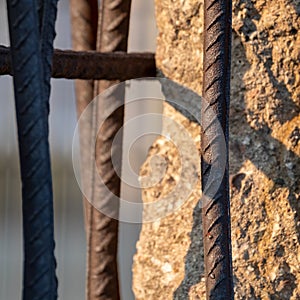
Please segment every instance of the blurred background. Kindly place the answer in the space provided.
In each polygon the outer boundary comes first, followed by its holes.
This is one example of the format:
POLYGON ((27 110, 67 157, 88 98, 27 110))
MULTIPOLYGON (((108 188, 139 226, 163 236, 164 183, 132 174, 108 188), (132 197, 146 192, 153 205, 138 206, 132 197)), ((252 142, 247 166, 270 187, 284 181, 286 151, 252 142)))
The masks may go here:
MULTIPOLYGON (((61 79, 52 79, 50 126, 50 138, 55 205, 55 221, 56 255, 58 261, 59 293, 59 299, 84 299, 85 291, 85 236, 83 223, 82 200, 81 194, 73 172, 72 159, 72 142, 76 121, 74 81, 61 79)), ((0 299, 7 300, 21 299, 22 267, 22 261, 21 192, 18 152, 12 78, 8 76, 1 76, 0 81, 1 101, 0 120, 0 283, 0 299)), ((156 31, 154 9, 154 1, 132 0, 132 7, 129 41, 129 51, 148 51, 155 52, 156 31)), ((134 299, 131 287, 132 281, 132 258, 136 250, 136 241, 138 240, 141 224, 120 223, 119 240, 119 261, 121 292, 122 299, 129 300, 134 299)), ((71 42, 69 8, 68 0, 60 0, 56 27, 57 35, 54 47, 62 49, 71 49, 71 42)), ((156 137, 151 135, 135 143, 132 156, 134 164, 132 168, 137 172, 145 159, 149 147, 156 137)), ((9 46, 9 41, 6 8, 6 0, 0 0, 0 44, 9 46)), ((139 189, 126 185, 122 185, 122 194, 125 199, 137 202, 141 202, 141 194, 139 189)), ((154 107, 138 107, 126 112, 126 119, 143 112, 152 111, 161 112, 162 106, 158 104, 154 107)), ((161 124, 141 124, 140 131, 146 133, 149 128, 159 130, 161 124)), ((145 93, 147 86, 135 89, 134 93, 129 97, 136 97, 145 93)), ((129 140, 130 133, 125 130, 124 140, 129 140)), ((160 93, 157 85, 157 91, 150 90, 149 93, 160 93)))

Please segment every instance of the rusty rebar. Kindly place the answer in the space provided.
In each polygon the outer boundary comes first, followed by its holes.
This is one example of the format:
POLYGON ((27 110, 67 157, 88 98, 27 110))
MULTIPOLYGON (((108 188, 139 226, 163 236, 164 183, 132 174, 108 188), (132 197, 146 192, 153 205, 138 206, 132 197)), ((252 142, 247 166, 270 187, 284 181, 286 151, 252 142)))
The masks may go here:
MULTIPOLYGON (((98 0, 70 0, 71 27, 72 37, 72 46, 75 51, 87 51, 96 50, 97 23, 98 23, 98 0)), ((90 188, 91 184, 88 180, 91 176, 88 172, 90 171, 85 167, 90 159, 90 152, 89 152, 91 140, 91 121, 92 115, 86 122, 80 122, 79 134, 80 142, 81 177, 82 183, 85 190, 90 188)), ((94 80, 75 80, 76 102, 78 120, 81 115, 93 98, 94 84, 94 80)), ((83 204, 85 216, 85 228, 87 233, 87 226, 90 218, 88 214, 90 210, 89 207, 91 204, 88 199, 87 200, 83 194, 83 204)))
MULTIPOLYGON (((102 53, 91 51, 55 50, 53 58, 52 77, 56 78, 77 79, 83 79, 87 80, 92 79, 99 80, 103 79, 110 80, 120 80, 122 81, 136 78, 149 77, 156 77, 155 55, 152 53, 126 53, 122 52, 108 53, 102 53)), ((0 75, 13 75, 13 72, 11 64, 10 51, 9 47, 0 46, 0 75)))
MULTIPOLYGON (((100 97, 93 107, 93 132, 97 137, 95 152, 95 158, 97 169, 94 168, 91 180, 92 184, 92 204, 97 201, 97 207, 100 211, 91 206, 90 209, 90 215, 89 234, 88 239, 89 249, 87 285, 87 300, 105 300, 120 300, 117 260, 118 230, 119 205, 110 205, 115 196, 120 197, 120 180, 119 176, 121 168, 122 142, 122 138, 113 144, 113 140, 116 134, 123 127, 124 110, 122 104, 118 109, 108 116, 102 125, 99 136, 97 133, 99 129, 97 127, 99 121, 111 107, 111 104, 124 102, 125 85, 122 84, 115 88, 111 87, 123 79, 119 77, 117 81, 105 81, 95 82, 94 97, 109 88, 110 92, 104 97, 100 97), (101 212, 101 207, 110 208, 109 217, 101 212), (105 184, 101 185, 96 183, 97 177, 97 171, 105 184), (112 156, 117 160, 117 165, 113 166, 112 161, 112 156), (106 186, 110 190, 111 194, 107 193, 106 186)), ((127 0, 101 0, 100 5, 98 22, 97 51, 102 52, 127 51, 127 43, 129 28, 129 24, 131 1, 127 0)))
POLYGON ((202 155, 201 168, 203 199, 205 199, 202 212, 203 222, 204 256, 205 260, 206 288, 207 299, 214 300, 226 299, 227 300, 233 299, 232 264, 231 251, 229 183, 228 178, 228 129, 230 90, 231 25, 231 0, 204 0, 204 67, 203 94, 201 118, 202 122, 202 155), (209 182, 209 178, 214 162, 221 166, 223 162, 217 162, 218 159, 224 159, 225 169, 224 175, 222 174, 220 185, 217 189, 216 194, 211 191, 216 188, 214 185, 218 184, 218 175, 213 182, 209 182), (220 144, 225 135, 225 146, 223 149, 220 144))
MULTIPOLYGON (((96 37, 97 33, 98 11, 98 0, 70 0, 71 29, 72 37, 72 44, 73 50, 78 51, 91 51, 96 50, 96 37)), ((93 98, 94 83, 92 79, 90 80, 75 80, 76 99, 76 103, 78 118, 83 111, 93 98)), ((82 133, 81 136, 86 134, 82 133)))
MULTIPOLYGON (((85 195, 91 195, 91 191, 95 182, 90 180, 94 177, 91 173, 91 169, 86 168, 90 159, 94 159, 91 156, 90 145, 92 142, 92 110, 86 110, 85 114, 89 113, 88 117, 80 121, 79 126, 80 149, 81 171, 82 184, 86 193, 83 194, 83 203, 85 215, 85 227, 87 242, 87 249, 86 254, 87 258, 86 279, 86 299, 90 299, 90 293, 89 288, 90 281, 89 276, 91 267, 90 262, 91 251, 90 239, 92 228, 91 229, 92 219, 92 211, 97 209, 91 205, 91 199, 87 199, 85 195)), ((98 0, 70 0, 70 6, 72 29, 72 42, 74 50, 96 50, 97 31, 98 21, 98 0)), ((94 80, 90 80, 86 81, 82 80, 76 80, 75 85, 77 114, 79 119, 85 109, 92 100, 94 96, 94 80)), ((99 212, 95 210, 94 214, 99 214, 99 212)))

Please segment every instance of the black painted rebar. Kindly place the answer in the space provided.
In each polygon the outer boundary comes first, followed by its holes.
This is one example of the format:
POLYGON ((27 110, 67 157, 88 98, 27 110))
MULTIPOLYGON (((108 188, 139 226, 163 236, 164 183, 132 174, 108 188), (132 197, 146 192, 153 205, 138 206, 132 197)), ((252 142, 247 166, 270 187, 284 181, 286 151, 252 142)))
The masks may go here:
POLYGON ((46 105, 49 113, 49 100, 51 87, 50 83, 52 71, 52 65, 53 55, 54 51, 53 44, 56 34, 55 27, 55 23, 57 15, 57 6, 58 0, 38 0, 41 5, 39 15, 40 13, 40 49, 42 57, 43 69, 43 79, 44 85, 43 94, 46 105))
MULTIPOLYGON (((34 300, 45 299, 53 300, 57 298, 57 282, 55 272, 56 264, 54 254, 53 203, 52 184, 48 138, 48 124, 47 93, 45 89, 45 84, 48 79, 43 75, 49 72, 43 69, 44 64, 42 60, 37 6, 34 1, 16 0, 7 2, 11 47, 12 67, 14 74, 14 85, 19 143, 19 152, 21 165, 23 224, 24 246, 24 261, 23 300, 34 300)), ((51 50, 47 49, 45 59, 51 60, 51 50)), ((53 24, 56 19, 52 19, 53 24)))
MULTIPOLYGON (((202 215, 203 221, 204 254, 205 262, 206 284, 206 298, 212 300, 218 300, 222 299, 229 300, 233 299, 232 264, 231 253, 230 208, 228 173, 228 129, 230 90, 231 23, 231 0, 204 0, 204 65, 203 94, 201 118, 202 124, 202 150, 201 173, 202 177, 203 205, 202 215), (214 166, 224 164, 225 170, 224 174, 220 174, 211 180, 210 175, 214 166), (221 145, 225 135, 224 147, 221 145), (223 162, 217 161, 221 159, 226 160, 223 162)), ((220 172, 223 172, 222 167, 220 172)))

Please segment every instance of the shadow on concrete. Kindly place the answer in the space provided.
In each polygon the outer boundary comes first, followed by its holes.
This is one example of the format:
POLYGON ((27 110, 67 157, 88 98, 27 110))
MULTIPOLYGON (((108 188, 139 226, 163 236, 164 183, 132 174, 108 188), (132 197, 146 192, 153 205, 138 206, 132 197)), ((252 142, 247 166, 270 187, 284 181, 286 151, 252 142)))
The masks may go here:
MULTIPOLYGON (((246 88, 243 78, 245 74, 250 68, 250 62, 247 61, 245 50, 240 39, 241 33, 244 37, 246 42, 251 38, 256 55, 256 57, 263 67, 273 88, 277 91, 275 96, 276 102, 276 107, 272 108, 272 112, 276 117, 276 121, 282 125, 289 121, 300 113, 300 107, 293 101, 292 96, 284 82, 279 82, 272 70, 273 61, 272 52, 272 48, 264 47, 263 52, 259 52, 258 45, 262 42, 258 36, 252 36, 257 29, 253 20, 258 20, 262 18, 250 0, 239 0, 245 3, 248 10, 248 15, 238 33, 233 33, 233 59, 237 59, 233 65, 232 80, 239 89, 235 89, 232 93, 231 118, 236 118, 236 122, 240 124, 239 128, 231 128, 235 133, 245 138, 250 142, 248 147, 240 143, 240 140, 230 140, 230 152, 235 166, 230 170, 232 187, 239 190, 245 174, 237 173, 245 160, 249 160, 270 179, 274 182, 274 191, 279 188, 283 187, 289 189, 289 202, 292 209, 295 213, 295 224, 297 224, 297 229, 298 245, 300 242, 300 220, 299 215, 300 207, 299 200, 295 195, 300 194, 300 158, 296 153, 290 150, 280 141, 271 136, 272 130, 266 123, 261 123, 258 128, 254 129, 249 124, 246 117, 254 113, 246 109, 245 101, 245 95, 246 88), (233 71, 239 71, 242 75, 239 76, 233 71), (238 112, 236 116, 234 114, 238 112)), ((201 279, 204 276, 203 245, 201 219, 201 210, 197 204, 193 213, 193 226, 190 234, 191 242, 185 258, 185 274, 184 278, 173 295, 173 300, 185 299, 189 299, 189 292, 193 286, 200 283, 201 279)), ((285 299, 290 299, 296 286, 296 279, 294 275, 287 271, 283 276, 289 283, 280 291, 280 295, 276 291, 271 297, 271 299, 279 299, 281 295, 287 295, 285 299)), ((296 128, 289 138, 292 144, 296 147, 300 139, 300 130, 296 128)), ((295 9, 299 16, 300 5, 295 5, 295 9)), ((248 296, 255 297, 255 292, 253 289, 253 294, 248 296)))

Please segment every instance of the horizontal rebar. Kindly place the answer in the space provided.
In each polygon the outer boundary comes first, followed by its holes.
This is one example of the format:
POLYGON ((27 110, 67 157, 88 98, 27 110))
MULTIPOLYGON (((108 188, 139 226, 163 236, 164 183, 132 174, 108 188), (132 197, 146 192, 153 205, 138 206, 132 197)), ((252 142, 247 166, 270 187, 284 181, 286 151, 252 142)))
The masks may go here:
MULTIPOLYGON (((52 77, 56 78, 77 79, 92 79, 99 80, 103 79, 110 80, 118 80, 122 81, 136 78, 149 77, 156 77, 155 57, 154 53, 133 53, 117 52, 101 53, 94 51, 83 51, 61 50, 56 49, 54 52, 52 73, 52 77)), ((4 46, 0 46, 0 75, 12 75, 10 48, 4 46)))

